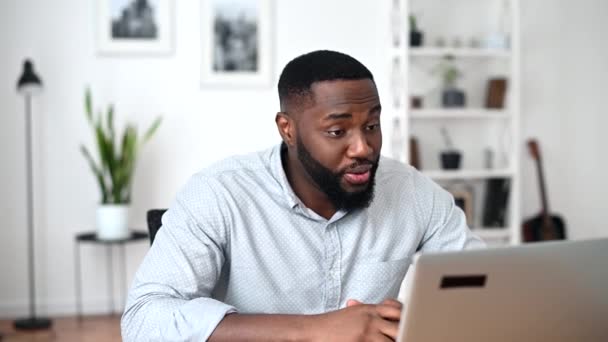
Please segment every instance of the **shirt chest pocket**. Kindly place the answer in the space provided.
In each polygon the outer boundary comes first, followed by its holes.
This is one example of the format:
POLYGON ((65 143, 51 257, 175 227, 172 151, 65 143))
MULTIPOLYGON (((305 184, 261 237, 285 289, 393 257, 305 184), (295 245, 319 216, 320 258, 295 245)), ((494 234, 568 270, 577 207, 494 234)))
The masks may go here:
POLYGON ((368 303, 378 303, 388 298, 396 298, 398 294, 401 284, 410 265, 412 259, 408 258, 379 262, 364 262, 356 263, 352 266, 351 270, 344 275, 344 287, 346 299, 356 299, 368 303))

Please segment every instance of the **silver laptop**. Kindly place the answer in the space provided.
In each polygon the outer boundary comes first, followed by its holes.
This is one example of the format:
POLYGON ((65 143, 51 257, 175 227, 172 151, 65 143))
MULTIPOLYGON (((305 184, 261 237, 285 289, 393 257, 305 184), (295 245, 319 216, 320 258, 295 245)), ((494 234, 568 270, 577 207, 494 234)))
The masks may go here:
POLYGON ((475 342, 480 341, 550 341, 554 342, 569 341, 608 341, 608 239, 580 241, 545 242, 521 246, 450 253, 422 255, 417 261, 400 322, 398 341, 406 342, 459 341, 475 342))

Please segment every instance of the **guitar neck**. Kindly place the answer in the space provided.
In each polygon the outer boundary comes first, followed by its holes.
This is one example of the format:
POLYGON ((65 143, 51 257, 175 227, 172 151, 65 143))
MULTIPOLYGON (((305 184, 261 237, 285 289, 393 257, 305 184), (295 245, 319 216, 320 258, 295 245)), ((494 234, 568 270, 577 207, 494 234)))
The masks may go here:
POLYGON ((528 146, 533 157, 536 162, 538 177, 538 181, 540 189, 541 203, 542 207, 541 216, 542 220, 541 225, 541 240, 552 240, 558 238, 558 234, 552 218, 550 215, 549 207, 544 174, 541 155, 539 146, 536 140, 533 139, 528 141, 528 146))
POLYGON ((540 154, 537 160, 538 179, 540 188, 541 203, 542 207, 541 209, 543 239, 547 240, 551 240, 555 238, 554 233, 554 228, 553 222, 550 217, 549 205, 546 190, 545 181, 543 168, 540 156, 540 154))
POLYGON ((540 157, 539 157, 537 161, 537 169, 538 179, 540 190, 541 202, 542 208, 541 208, 543 216, 548 216, 549 214, 549 205, 547 197, 543 167, 540 157))

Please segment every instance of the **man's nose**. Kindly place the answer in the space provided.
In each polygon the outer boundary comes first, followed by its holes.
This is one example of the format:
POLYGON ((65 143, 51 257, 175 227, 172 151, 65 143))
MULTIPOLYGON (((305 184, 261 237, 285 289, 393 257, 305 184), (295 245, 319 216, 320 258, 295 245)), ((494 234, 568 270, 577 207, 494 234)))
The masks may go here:
POLYGON ((348 157, 354 159, 369 159, 372 152, 372 148, 365 134, 361 133, 356 133, 350 138, 347 154, 348 157))

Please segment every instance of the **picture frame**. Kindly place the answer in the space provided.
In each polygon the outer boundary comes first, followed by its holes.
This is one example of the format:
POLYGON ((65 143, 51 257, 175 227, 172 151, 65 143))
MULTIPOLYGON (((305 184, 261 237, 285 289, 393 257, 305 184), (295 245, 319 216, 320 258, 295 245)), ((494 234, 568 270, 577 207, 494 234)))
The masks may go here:
POLYGON ((96 0, 95 27, 97 50, 99 55, 167 55, 173 52, 174 38, 174 0, 96 0))
POLYGON ((473 228, 473 196, 471 192, 467 190, 461 189, 455 190, 448 190, 454 198, 455 205, 462 209, 465 215, 467 224, 469 228, 473 228))
POLYGON ((273 41, 272 36, 274 23, 273 0, 201 0, 201 86, 251 86, 260 87, 272 85, 273 57, 273 41))

